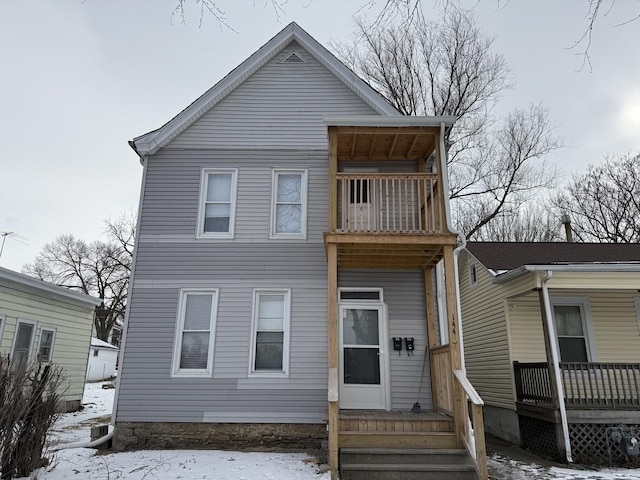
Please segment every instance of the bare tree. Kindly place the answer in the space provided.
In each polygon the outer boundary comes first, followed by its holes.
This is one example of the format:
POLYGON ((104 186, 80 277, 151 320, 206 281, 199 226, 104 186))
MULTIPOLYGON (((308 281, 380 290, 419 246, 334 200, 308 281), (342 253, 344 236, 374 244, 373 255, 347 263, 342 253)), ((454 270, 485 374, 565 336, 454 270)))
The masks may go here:
POLYGON ((515 209, 539 190, 553 186, 557 175, 556 169, 543 159, 547 154, 563 145, 554 135, 547 111, 542 105, 532 105, 525 109, 515 110, 499 123, 491 114, 502 92, 512 86, 512 79, 508 65, 503 57, 492 52, 493 38, 480 31, 471 12, 448 5, 439 20, 428 21, 415 17, 395 25, 373 25, 360 20, 356 37, 350 44, 333 44, 338 56, 370 85, 382 93, 404 115, 451 115, 459 118, 446 140, 449 164, 451 196, 457 224, 469 238, 506 208, 515 209))
POLYGON ((517 210, 505 209, 492 221, 478 231, 474 239, 476 241, 517 242, 546 242, 565 241, 559 219, 554 215, 549 207, 543 203, 531 203, 517 210))
POLYGON ((569 214, 576 237, 581 241, 589 241, 619 243, 640 243, 640 154, 634 156, 627 154, 609 159, 600 166, 589 166, 587 173, 575 175, 566 188, 565 192, 558 195, 554 202, 559 212, 569 214))
POLYGON ((132 260, 135 225, 133 214, 128 214, 107 223, 107 241, 96 241, 88 243, 71 235, 62 235, 51 243, 46 244, 34 262, 23 267, 23 273, 40 279, 44 281, 103 299, 102 303, 96 308, 94 322, 97 338, 106 341, 115 325, 121 323, 124 317, 132 260))

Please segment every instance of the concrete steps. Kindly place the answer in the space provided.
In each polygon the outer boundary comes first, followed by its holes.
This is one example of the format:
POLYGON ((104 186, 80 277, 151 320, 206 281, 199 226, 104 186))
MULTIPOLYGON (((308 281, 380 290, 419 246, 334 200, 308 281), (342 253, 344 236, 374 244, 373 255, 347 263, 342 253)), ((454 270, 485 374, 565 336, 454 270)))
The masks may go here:
POLYGON ((478 477, 472 460, 464 449, 403 448, 340 448, 340 471, 342 480, 422 480, 426 478, 433 480, 477 480, 478 477))

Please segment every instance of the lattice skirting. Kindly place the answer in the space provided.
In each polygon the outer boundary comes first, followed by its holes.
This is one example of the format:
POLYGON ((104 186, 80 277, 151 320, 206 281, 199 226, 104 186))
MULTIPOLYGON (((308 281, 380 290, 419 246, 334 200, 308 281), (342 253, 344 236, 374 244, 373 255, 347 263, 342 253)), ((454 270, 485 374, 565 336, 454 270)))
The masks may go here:
POLYGON ((554 460, 560 460, 557 444, 555 424, 534 418, 519 415, 519 419, 520 435, 523 448, 527 449, 544 457, 554 460))
MULTIPOLYGON (((607 429, 610 427, 620 427, 620 424, 601 424, 571 423, 569 426, 569 432, 573 462, 591 465, 614 465, 623 466, 628 464, 626 457, 618 445, 614 444, 609 438, 607 429)), ((623 427, 630 428, 632 433, 636 434, 640 434, 640 424, 634 424, 630 425, 623 425, 623 427)))

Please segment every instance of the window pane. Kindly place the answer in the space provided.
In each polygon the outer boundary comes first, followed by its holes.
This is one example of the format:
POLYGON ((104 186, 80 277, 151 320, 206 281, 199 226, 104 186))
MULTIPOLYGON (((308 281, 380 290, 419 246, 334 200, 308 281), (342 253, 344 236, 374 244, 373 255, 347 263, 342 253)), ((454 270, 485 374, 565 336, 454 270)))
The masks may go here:
POLYGON ((187 369, 206 369, 207 367, 209 340, 209 333, 205 333, 183 332, 180 364, 180 368, 187 369))
POLYGON ((30 346, 33 329, 33 325, 25 324, 19 324, 18 335, 16 342, 15 349, 28 352, 30 346))
POLYGON ((269 330, 274 331, 282 331, 284 322, 284 302, 285 296, 281 294, 276 295, 259 295, 258 320, 257 330, 260 331, 269 330))
POLYGON ((276 233, 301 233, 301 205, 276 205, 276 233))
POLYGON ((379 345, 378 318, 378 310, 348 309, 346 317, 343 322, 343 343, 353 345, 379 345))
POLYGON ((344 348, 344 384, 369 384, 376 385, 380 384, 380 377, 379 348, 344 348))
POLYGON ((278 190, 277 195, 277 202, 288 202, 301 203, 301 174, 279 174, 277 177, 278 190))
POLYGON ((580 307, 576 305, 571 305, 569 306, 555 306, 554 311, 556 322, 558 336, 584 336, 580 307))
POLYGON ((226 204, 210 204, 206 206, 204 228, 204 232, 229 232, 230 218, 230 205, 226 204))
POLYGON ((207 196, 206 201, 229 202, 231 201, 231 196, 232 174, 208 174, 207 196))
POLYGON ((586 346, 584 338, 578 338, 560 337, 558 340, 559 343, 561 362, 587 362, 588 360, 586 346))
POLYGON ((53 332, 49 330, 42 330, 41 335, 39 351, 39 355, 42 361, 50 361, 53 339, 53 332))
POLYGON ((208 331, 210 329, 211 319, 212 295, 197 295, 191 294, 186 296, 186 303, 184 325, 184 330, 204 330, 208 331))
POLYGON ((255 370, 282 370, 283 360, 283 332, 257 332, 256 343, 255 370))

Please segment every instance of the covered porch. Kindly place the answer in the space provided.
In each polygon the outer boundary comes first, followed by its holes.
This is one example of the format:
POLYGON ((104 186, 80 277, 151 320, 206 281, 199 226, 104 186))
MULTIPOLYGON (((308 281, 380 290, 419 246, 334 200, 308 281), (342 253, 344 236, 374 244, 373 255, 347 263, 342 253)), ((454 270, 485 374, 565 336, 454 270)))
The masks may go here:
MULTIPOLYGON (((473 454, 473 463, 480 478, 487 478, 481 400, 462 372, 458 326, 454 256, 457 237, 447 226, 446 176, 437 165, 445 165, 441 139, 453 119, 413 118, 327 119, 329 142, 329 228, 324 237, 328 268, 329 383, 328 388, 328 430, 329 460, 333 479, 337 478, 341 454, 353 448, 410 449, 416 454, 427 455, 425 449, 466 449, 473 454), (379 270, 420 272, 424 303, 422 325, 426 330, 428 378, 432 409, 415 414, 408 410, 393 412, 388 404, 387 408, 365 409, 345 408, 347 401, 340 396, 346 382, 344 360, 347 356, 343 338, 343 316, 354 315, 341 306, 339 276, 354 270, 368 270, 374 277, 379 270), (447 317, 441 322, 447 333, 441 332, 435 308, 434 289, 434 269, 441 260, 444 265, 444 286, 447 317), (471 435, 468 406, 470 402, 475 436, 471 435), (448 343, 442 344, 442 338, 448 338, 448 343)), ((378 358, 393 352, 392 338, 387 337, 379 345, 378 358)), ((416 376, 416 388, 422 377, 416 376)))

